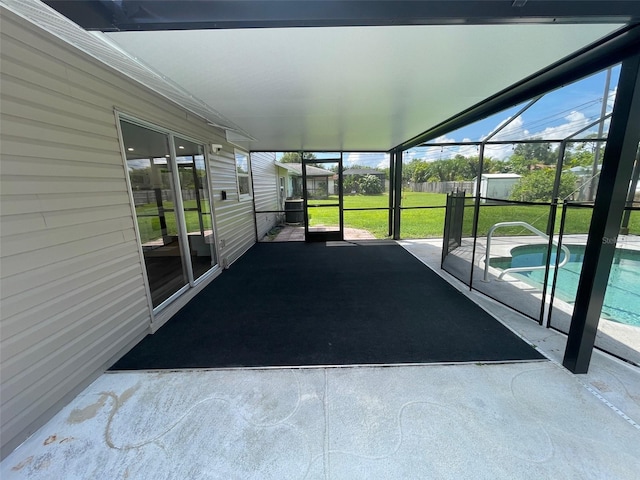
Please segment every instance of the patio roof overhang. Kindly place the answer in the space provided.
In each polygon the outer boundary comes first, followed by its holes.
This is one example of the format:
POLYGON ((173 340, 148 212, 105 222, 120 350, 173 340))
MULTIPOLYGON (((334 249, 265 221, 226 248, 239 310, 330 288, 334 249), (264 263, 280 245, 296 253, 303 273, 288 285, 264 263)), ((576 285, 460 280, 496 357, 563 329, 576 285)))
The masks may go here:
MULTIPOLYGON (((197 1, 51 1, 46 2, 89 30, 103 30, 87 35, 162 79, 184 95, 172 99, 226 131, 229 142, 253 151, 388 151, 425 141, 424 132, 450 123, 460 112, 479 111, 486 114, 486 99, 508 103, 510 88, 521 88, 523 80, 547 74, 548 65, 561 65, 627 28, 640 20, 640 2, 614 1, 409 1, 197 1)), ((4 0, 9 5, 22 2, 4 0)))
POLYGON ((640 6, 636 1, 622 0, 595 1, 591 0, 417 0, 307 0, 303 1, 269 0, 117 0, 45 0, 45 2, 88 30, 113 31, 262 28, 349 26, 498 24, 547 23, 631 23, 640 21, 640 6))

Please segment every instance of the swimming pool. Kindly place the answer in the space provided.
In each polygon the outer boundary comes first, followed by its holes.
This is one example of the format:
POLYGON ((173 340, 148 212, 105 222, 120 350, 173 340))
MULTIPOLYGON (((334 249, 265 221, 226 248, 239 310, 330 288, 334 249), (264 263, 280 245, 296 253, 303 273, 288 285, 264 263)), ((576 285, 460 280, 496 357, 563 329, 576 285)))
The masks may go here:
MULTIPOLYGON (((618 322, 640 327, 640 251, 617 249, 615 255, 604 300, 601 317, 618 322)), ((574 303, 584 256, 584 245, 567 245, 570 252, 569 262, 559 270, 555 294, 556 297, 570 304, 574 303)), ((547 245, 538 244, 514 247, 511 251, 512 257, 491 259, 491 266, 500 269, 516 267, 544 265, 547 251, 547 245)), ((535 287, 541 288, 544 280, 544 270, 537 270, 529 272, 511 272, 508 274, 535 287)), ((555 251, 551 259, 551 264, 555 266, 555 251)), ((553 281, 553 270, 549 276, 549 282, 553 281)), ((565 254, 561 252, 561 261, 565 254)))

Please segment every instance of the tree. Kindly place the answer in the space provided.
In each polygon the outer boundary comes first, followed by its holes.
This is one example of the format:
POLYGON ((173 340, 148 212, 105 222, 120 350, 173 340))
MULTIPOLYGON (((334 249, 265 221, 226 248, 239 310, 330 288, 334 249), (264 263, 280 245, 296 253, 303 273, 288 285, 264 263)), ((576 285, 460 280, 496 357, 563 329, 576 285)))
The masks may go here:
POLYGON ((358 179, 356 175, 348 175, 343 178, 343 190, 345 194, 358 193, 359 189, 358 179))
MULTIPOLYGON (((279 162, 284 163, 301 163, 303 158, 299 152, 285 152, 279 161, 279 162)), ((304 152, 303 154, 305 160, 315 160, 316 158, 314 154, 309 152, 304 152)))
POLYGON ((365 175, 358 182, 361 192, 366 195, 370 195, 379 194, 383 192, 382 183, 379 177, 374 175, 365 175))
POLYGON ((402 164, 402 176, 403 184, 413 181, 415 169, 419 166, 418 165, 426 163, 421 159, 414 159, 407 163, 402 164))
MULTIPOLYGON (((479 176, 480 174, 479 169, 479 165, 480 161, 479 156, 475 156, 471 157, 465 157, 466 161, 468 164, 468 170, 465 175, 465 179, 470 180, 479 176)), ((491 157, 485 156, 483 160, 483 166, 482 173, 498 173, 502 166, 503 162, 500 162, 493 159, 491 157)))
POLYGON ((432 173, 431 169, 428 163, 422 161, 415 164, 412 172, 411 181, 418 183, 428 182, 431 177, 432 173))
MULTIPOLYGON (((551 144, 547 141, 542 143, 523 143, 516 146, 514 150, 514 155, 522 156, 526 161, 534 161, 540 164, 549 165, 556 164, 557 160, 557 152, 551 149, 551 144)), ((533 140, 539 140, 538 138, 533 140)))
MULTIPOLYGON (((555 181, 555 169, 540 169, 532 172, 522 177, 514 187, 511 194, 511 199, 517 201, 540 202, 548 202, 552 201, 553 193, 553 188, 555 181)), ((570 196, 575 190, 577 181, 577 177, 573 174, 569 172, 564 172, 561 177, 558 196, 561 200, 570 196)))
POLYGON ((594 154, 586 149, 580 147, 572 151, 567 151, 565 155, 564 163, 564 167, 568 168, 577 167, 592 167, 594 159, 594 154))
POLYGON ((551 144, 547 141, 542 143, 530 143, 518 144, 515 148, 513 153, 506 163, 510 172, 522 175, 536 169, 541 165, 555 165, 557 162, 557 152, 551 148, 551 144))

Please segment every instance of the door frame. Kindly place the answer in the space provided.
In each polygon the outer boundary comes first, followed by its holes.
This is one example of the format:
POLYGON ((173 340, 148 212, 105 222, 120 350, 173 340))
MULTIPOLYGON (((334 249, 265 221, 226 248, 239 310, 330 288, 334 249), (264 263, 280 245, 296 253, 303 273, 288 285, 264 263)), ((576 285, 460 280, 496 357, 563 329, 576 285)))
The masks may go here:
POLYGON ((324 159, 315 158, 309 159, 305 158, 304 153, 301 154, 302 160, 301 167, 302 173, 305 235, 305 242, 341 241, 344 240, 344 217, 343 194, 343 156, 342 152, 336 152, 336 157, 324 159), (307 171, 306 166, 311 163, 336 163, 338 166, 338 179, 337 183, 338 189, 338 203, 334 204, 326 204, 314 205, 312 200, 309 199, 309 194, 307 186, 307 171), (339 214, 339 226, 338 230, 326 231, 310 231, 309 224, 309 210, 319 206, 326 207, 337 207, 339 214))

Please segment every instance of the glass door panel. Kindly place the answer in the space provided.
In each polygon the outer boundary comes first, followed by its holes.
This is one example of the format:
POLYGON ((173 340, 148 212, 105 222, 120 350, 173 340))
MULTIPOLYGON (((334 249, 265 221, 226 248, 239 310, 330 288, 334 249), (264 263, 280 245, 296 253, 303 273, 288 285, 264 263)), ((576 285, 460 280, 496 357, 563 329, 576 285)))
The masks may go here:
POLYGON ((121 120, 121 127, 128 169, 141 243, 153 306, 155 308, 188 284, 188 274, 183 261, 183 248, 178 231, 178 223, 174 209, 175 191, 170 159, 169 139, 167 135, 121 120))
POLYGON ((215 245, 208 180, 203 146, 175 136, 176 157, 182 195, 182 202, 189 247, 189 256, 195 280, 208 271, 216 264, 215 245))
POLYGON ((341 154, 337 158, 327 159, 318 159, 311 155, 307 158, 303 158, 303 186, 305 202, 305 240, 312 241, 343 240, 343 230, 342 165, 341 154))

